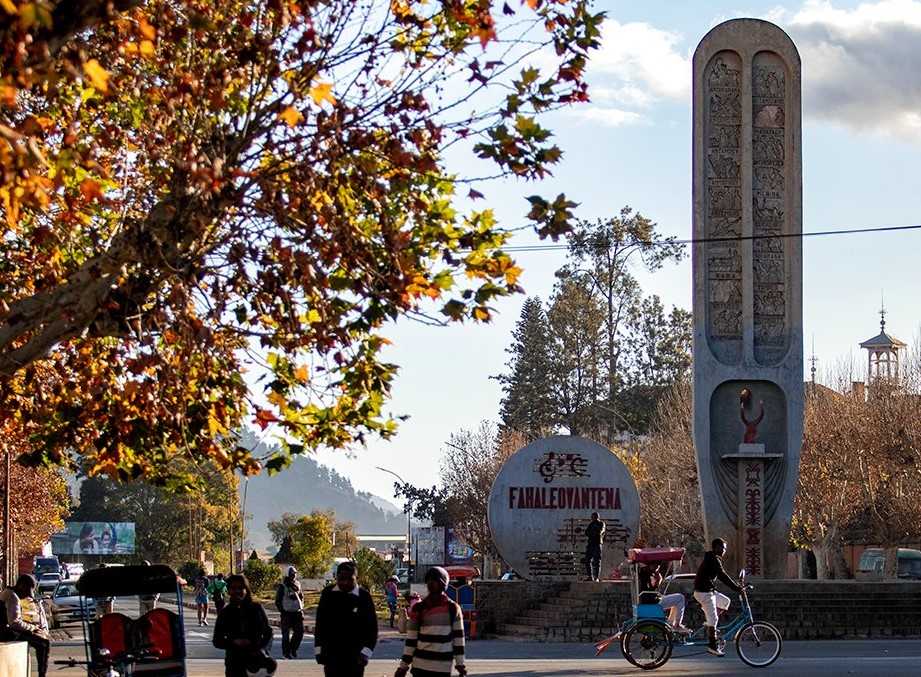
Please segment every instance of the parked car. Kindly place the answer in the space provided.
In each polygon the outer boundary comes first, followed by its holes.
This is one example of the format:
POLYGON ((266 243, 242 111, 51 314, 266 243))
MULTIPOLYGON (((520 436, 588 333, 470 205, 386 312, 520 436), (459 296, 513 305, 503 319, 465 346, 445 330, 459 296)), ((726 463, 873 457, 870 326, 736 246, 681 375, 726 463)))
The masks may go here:
POLYGON ((60 574, 48 572, 42 575, 37 584, 37 592, 40 594, 51 594, 60 581, 61 581, 60 574))
MULTIPOLYGON (((861 554, 855 574, 856 580, 882 580, 885 561, 885 553, 883 549, 875 548, 868 548, 861 554)), ((899 579, 921 580, 921 551, 913 549, 899 548, 898 553, 897 575, 899 579)))
POLYGON ((55 588, 50 601, 50 628, 58 628, 62 623, 70 621, 79 621, 83 618, 92 619, 95 611, 95 599, 81 599, 77 589, 77 579, 68 579, 59 582, 55 588))
POLYGON ((509 571, 502 574, 501 580, 506 581, 515 580, 519 580, 522 578, 514 571, 509 571))

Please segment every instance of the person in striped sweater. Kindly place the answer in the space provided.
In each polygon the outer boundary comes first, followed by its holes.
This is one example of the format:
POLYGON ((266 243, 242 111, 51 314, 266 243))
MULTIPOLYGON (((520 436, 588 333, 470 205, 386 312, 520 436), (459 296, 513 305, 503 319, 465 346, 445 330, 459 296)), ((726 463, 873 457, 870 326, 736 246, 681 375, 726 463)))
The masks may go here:
POLYGON ((425 582, 429 593, 426 598, 412 607, 408 623, 404 651, 400 664, 395 673, 395 677, 405 677, 412 665, 412 677, 441 677, 451 674, 452 665, 456 665, 458 674, 464 677, 467 673, 465 665, 465 646, 463 620, 460 607, 445 594, 449 578, 447 571, 441 567, 433 567, 425 574, 425 582))

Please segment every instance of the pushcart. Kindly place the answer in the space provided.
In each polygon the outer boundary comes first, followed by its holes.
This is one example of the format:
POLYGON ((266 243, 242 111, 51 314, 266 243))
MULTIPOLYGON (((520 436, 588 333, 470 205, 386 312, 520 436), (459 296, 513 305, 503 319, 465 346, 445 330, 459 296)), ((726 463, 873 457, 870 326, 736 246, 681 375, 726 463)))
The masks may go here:
MULTIPOLYGON (((632 567, 631 592, 633 615, 622 624, 618 633, 596 644, 596 655, 603 653, 612 643, 617 642, 625 659, 636 666, 646 670, 660 668, 670 659, 675 647, 707 647, 708 640, 704 626, 687 634, 678 632, 667 623, 665 611, 654 597, 640 591, 639 571, 644 565, 656 562, 671 565, 682 560, 684 550, 680 548, 660 548, 656 549, 634 549, 629 551, 627 563, 632 567)), ((736 651, 742 661, 751 667, 767 667, 778 658, 782 649, 782 638, 778 629, 769 623, 754 620, 747 592, 752 588, 745 581, 746 573, 743 568, 738 577, 743 590, 739 593, 740 611, 736 617, 718 628, 718 643, 721 651, 728 641, 734 641, 736 651)))
POLYGON ((80 577, 77 586, 84 605, 95 599, 97 612, 84 619, 85 660, 55 661, 66 664, 86 664, 88 677, 186 677, 186 655, 182 611, 182 592, 177 575, 170 567, 159 565, 109 566, 90 570, 80 577), (139 599, 157 599, 154 604, 142 604, 139 599), (99 600, 117 600, 116 604, 101 604, 99 600))

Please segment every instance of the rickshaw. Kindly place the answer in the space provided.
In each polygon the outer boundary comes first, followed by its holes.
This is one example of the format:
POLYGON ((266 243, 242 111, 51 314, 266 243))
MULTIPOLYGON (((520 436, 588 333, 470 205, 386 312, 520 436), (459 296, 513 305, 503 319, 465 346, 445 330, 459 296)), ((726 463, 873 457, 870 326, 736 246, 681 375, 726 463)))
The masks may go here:
POLYGON ((89 570, 81 576, 77 584, 82 603, 96 604, 97 613, 88 615, 83 622, 86 659, 55 662, 73 665, 86 664, 88 677, 186 677, 186 652, 182 614, 182 592, 177 575, 170 567, 162 565, 131 565, 107 567, 89 570), (138 596, 154 599, 159 598, 158 603, 148 610, 141 605, 138 596), (119 599, 118 610, 110 612, 113 599, 119 599))
MULTIPOLYGON (((659 604, 654 593, 640 592, 639 572, 643 565, 656 562, 672 566, 683 559, 684 549, 680 548, 630 549, 626 563, 632 567, 631 581, 632 617, 625 621, 617 634, 596 644, 596 656, 602 654, 614 641, 618 642, 624 658, 637 667, 649 670, 661 667, 669 660, 675 647, 707 647, 708 640, 704 626, 689 633, 677 633, 666 621, 666 612, 659 604)), ((737 654, 743 662, 752 667, 767 667, 778 658, 782 649, 782 638, 777 628, 769 623, 754 620, 747 592, 752 586, 745 583, 746 572, 743 568, 738 577, 743 590, 739 593, 740 611, 735 618, 719 626, 717 641, 721 651, 728 641, 734 641, 737 654)))

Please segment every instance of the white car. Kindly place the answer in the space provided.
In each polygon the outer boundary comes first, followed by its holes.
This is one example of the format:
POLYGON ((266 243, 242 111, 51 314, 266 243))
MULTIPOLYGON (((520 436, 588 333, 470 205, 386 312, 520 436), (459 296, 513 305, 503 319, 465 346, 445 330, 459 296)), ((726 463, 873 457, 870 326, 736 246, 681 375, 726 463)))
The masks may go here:
POLYGON ((50 628, 58 628, 62 623, 70 621, 79 621, 84 618, 92 620, 95 612, 95 600, 81 598, 77 589, 77 579, 68 579, 59 582, 52 595, 50 602, 50 628))
POLYGON ((49 594, 53 592, 55 588, 61 580, 60 575, 56 573, 49 572, 42 575, 42 576, 38 581, 37 588, 38 594, 49 594))

